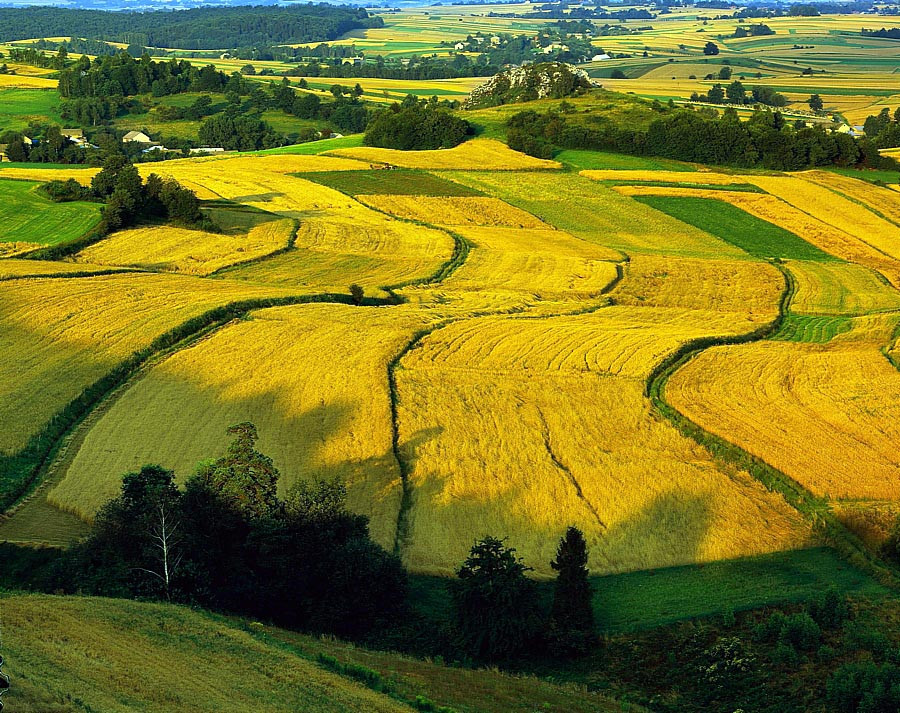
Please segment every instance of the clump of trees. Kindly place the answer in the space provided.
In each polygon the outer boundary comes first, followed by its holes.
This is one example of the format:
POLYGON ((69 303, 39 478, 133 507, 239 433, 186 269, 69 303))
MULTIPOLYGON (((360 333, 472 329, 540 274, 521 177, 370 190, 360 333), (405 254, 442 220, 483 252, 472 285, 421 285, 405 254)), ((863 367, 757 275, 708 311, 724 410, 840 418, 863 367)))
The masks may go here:
MULTIPOLYGON (((748 90, 741 81, 736 80, 724 88, 718 82, 705 94, 701 95, 696 92, 692 93, 690 100, 694 102, 701 102, 717 104, 725 103, 738 105, 757 104, 779 108, 787 105, 787 98, 769 86, 759 85, 751 87, 749 97, 748 90)), ((730 67, 723 67, 727 72, 720 72, 719 78, 726 79, 731 77, 730 67)))
POLYGON ((582 532, 570 526, 559 544, 556 557, 550 566, 558 572, 549 616, 543 612, 535 583, 525 575, 531 570, 502 540, 488 536, 475 543, 451 585, 453 609, 453 630, 458 648, 468 656, 478 661, 512 661, 545 648, 555 656, 566 658, 588 654, 597 643, 592 606, 592 590, 588 579, 586 543, 582 532))
POLYGON ((731 165, 744 168, 759 167, 776 170, 799 170, 823 165, 860 166, 893 170, 898 168, 897 161, 880 155, 874 143, 837 132, 830 132, 819 126, 809 127, 788 124, 780 112, 767 109, 757 110, 747 122, 741 122, 733 108, 726 109, 721 116, 688 109, 668 109, 660 107, 660 116, 652 121, 646 129, 633 129, 608 121, 587 125, 554 111, 542 114, 532 111, 519 112, 508 120, 508 143, 513 148, 541 158, 550 158, 561 148, 603 150, 636 155, 648 155, 715 165, 731 165))
POLYGON ((891 148, 900 146, 900 106, 892 114, 888 108, 882 109, 879 114, 869 116, 864 123, 864 130, 866 134, 878 148, 891 148))
POLYGON ((394 104, 376 113, 368 124, 364 138, 364 145, 403 150, 421 150, 453 147, 463 142, 474 131, 467 121, 453 115, 434 96, 429 100, 420 100, 413 95, 407 95, 401 104, 394 104))
POLYGON ((136 168, 123 154, 112 154, 105 160, 102 170, 94 176, 89 187, 83 187, 73 179, 49 182, 42 189, 47 196, 58 202, 78 200, 95 200, 104 201, 103 218, 99 229, 102 234, 132 225, 142 219, 163 219, 192 227, 215 230, 216 226, 201 212, 199 201, 194 193, 172 179, 164 179, 153 173, 144 181, 136 168))
POLYGON ((222 458, 202 464, 182 489, 177 486, 173 472, 152 464, 124 477, 120 495, 100 510, 90 537, 72 550, 64 567, 63 589, 100 595, 165 599, 263 618, 288 627, 359 637, 397 620, 406 607, 407 577, 397 557, 386 552, 369 538, 367 518, 347 511, 345 486, 338 482, 299 483, 280 498, 277 492, 279 474, 270 458, 256 450, 257 432, 252 423, 240 423, 228 429, 233 440, 222 458))

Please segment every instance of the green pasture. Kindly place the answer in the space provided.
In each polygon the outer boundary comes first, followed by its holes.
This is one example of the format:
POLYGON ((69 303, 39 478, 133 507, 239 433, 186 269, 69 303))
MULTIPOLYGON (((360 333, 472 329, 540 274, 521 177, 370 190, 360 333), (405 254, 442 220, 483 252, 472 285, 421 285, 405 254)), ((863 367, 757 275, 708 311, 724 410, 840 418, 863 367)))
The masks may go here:
POLYGON ((694 226, 740 248, 755 257, 763 259, 774 258, 821 261, 835 261, 834 257, 822 251, 793 233, 749 214, 737 207, 715 199, 691 197, 653 196, 640 196, 635 199, 681 221, 694 226))
POLYGON ((62 125, 65 123, 60 114, 61 100, 55 89, 29 89, 12 88, 8 89, 0 89, 0 130, 4 131, 8 130, 19 131, 26 129, 32 121, 62 125))
POLYGON ((36 182, 12 180, 0 180, 0 242, 22 242, 54 245, 76 239, 98 222, 100 217, 100 204, 81 202, 55 203, 37 193, 35 189, 40 185, 36 182))
POLYGON ((327 139, 271 149, 263 150, 256 152, 247 152, 252 154, 263 155, 280 154, 313 155, 344 148, 354 148, 362 145, 363 134, 355 134, 337 138, 327 139))
MULTIPOLYGON (((704 564, 683 566, 591 578, 593 589, 593 607, 599 628, 606 634, 645 630, 685 620, 774 605, 814 600, 832 587, 847 595, 880 598, 889 592, 869 576, 844 561, 828 548, 814 548, 704 564)), ((412 600, 419 613, 427 619, 445 620, 450 617, 448 579, 413 575, 411 579, 412 600)), ((540 582, 538 586, 545 599, 552 597, 552 582, 540 582)))
POLYGON ((553 158, 575 170, 593 170, 612 169, 619 170, 676 171, 686 172, 697 171, 694 166, 681 162, 660 158, 641 157, 607 152, 582 150, 564 150, 553 158))
POLYGON ((376 194, 442 196, 478 196, 483 194, 475 189, 422 171, 410 170, 378 170, 376 171, 337 171, 297 174, 304 178, 351 195, 369 195, 376 194))

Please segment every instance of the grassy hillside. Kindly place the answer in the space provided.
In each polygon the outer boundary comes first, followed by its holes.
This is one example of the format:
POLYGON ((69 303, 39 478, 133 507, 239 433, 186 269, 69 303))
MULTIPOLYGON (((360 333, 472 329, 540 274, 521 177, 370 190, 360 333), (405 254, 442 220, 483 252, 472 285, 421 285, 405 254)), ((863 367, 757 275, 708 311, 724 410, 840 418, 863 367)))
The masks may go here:
POLYGON ((513 713, 536 710, 552 713, 601 713, 621 710, 619 704, 580 688, 558 686, 533 678, 508 676, 497 672, 460 669, 391 654, 368 652, 348 645, 220 617, 182 607, 107 599, 34 595, 8 595, 1 598, 5 668, 11 677, 11 690, 5 701, 12 713, 140 712, 167 713, 238 711, 329 713, 398 713, 415 710, 436 710, 427 703, 451 707, 460 713, 513 713), (365 678, 371 689, 353 679, 365 678))

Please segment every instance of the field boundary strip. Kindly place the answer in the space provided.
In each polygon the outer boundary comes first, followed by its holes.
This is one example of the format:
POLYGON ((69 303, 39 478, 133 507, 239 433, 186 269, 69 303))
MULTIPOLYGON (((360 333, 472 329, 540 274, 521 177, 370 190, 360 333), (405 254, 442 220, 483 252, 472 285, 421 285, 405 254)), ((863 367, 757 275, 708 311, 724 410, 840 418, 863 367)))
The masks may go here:
POLYGON ((38 273, 15 275, 0 276, 0 282, 33 279, 51 279, 82 278, 115 275, 126 273, 147 273, 148 271, 137 268, 122 267, 120 268, 107 268, 95 270, 89 270, 69 272, 48 273, 44 274, 38 273))
POLYGON ((793 277, 779 262, 772 261, 785 278, 785 287, 779 303, 779 313, 773 321, 749 333, 730 337, 706 337, 689 341, 660 363, 647 378, 645 392, 655 410, 667 419, 684 435, 690 438, 708 451, 716 461, 746 471, 768 490, 782 495, 788 503, 804 516, 811 520, 815 531, 822 537, 823 543, 832 547, 852 565, 870 574, 879 582, 895 590, 900 589, 900 579, 895 571, 872 552, 834 516, 826 499, 817 497, 789 476, 733 443, 706 430, 665 401, 665 387, 668 380, 683 365, 711 347, 745 344, 763 340, 777 333, 786 317, 796 289, 793 277))

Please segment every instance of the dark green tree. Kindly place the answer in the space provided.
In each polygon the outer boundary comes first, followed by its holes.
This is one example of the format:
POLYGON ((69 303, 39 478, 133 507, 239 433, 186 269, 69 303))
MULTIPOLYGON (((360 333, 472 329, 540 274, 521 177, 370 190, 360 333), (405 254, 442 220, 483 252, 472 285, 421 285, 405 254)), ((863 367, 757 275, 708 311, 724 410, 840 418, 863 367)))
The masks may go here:
POLYGON ((705 44, 703 52, 708 56, 719 55, 719 49, 717 45, 710 41, 705 44))
POLYGON ((812 111, 817 112, 822 111, 824 107, 824 103, 819 94, 814 94, 809 97, 808 102, 809 107, 812 111))
POLYGON ((245 422, 230 427, 227 432, 235 438, 229 446, 226 454, 214 462, 201 465, 196 475, 199 479, 237 509, 251 517, 266 517, 275 513, 278 506, 276 490, 279 473, 271 459, 254 448, 259 436, 255 424, 245 422))
POLYGON ((476 659, 487 661, 508 660, 520 654, 527 645, 535 640, 539 625, 539 620, 535 586, 525 575, 530 569, 516 555, 515 550, 505 546, 502 540, 488 536, 474 544, 468 557, 457 572, 457 579, 451 582, 451 592, 454 611, 455 629, 460 645, 466 653, 476 659))
POLYGON ((583 655, 591 649, 596 640, 594 617, 592 605, 592 589, 588 578, 587 559, 587 545, 583 534, 577 527, 569 527, 558 545, 556 557, 550 564, 557 573, 548 630, 548 640, 552 651, 561 656, 583 655))

